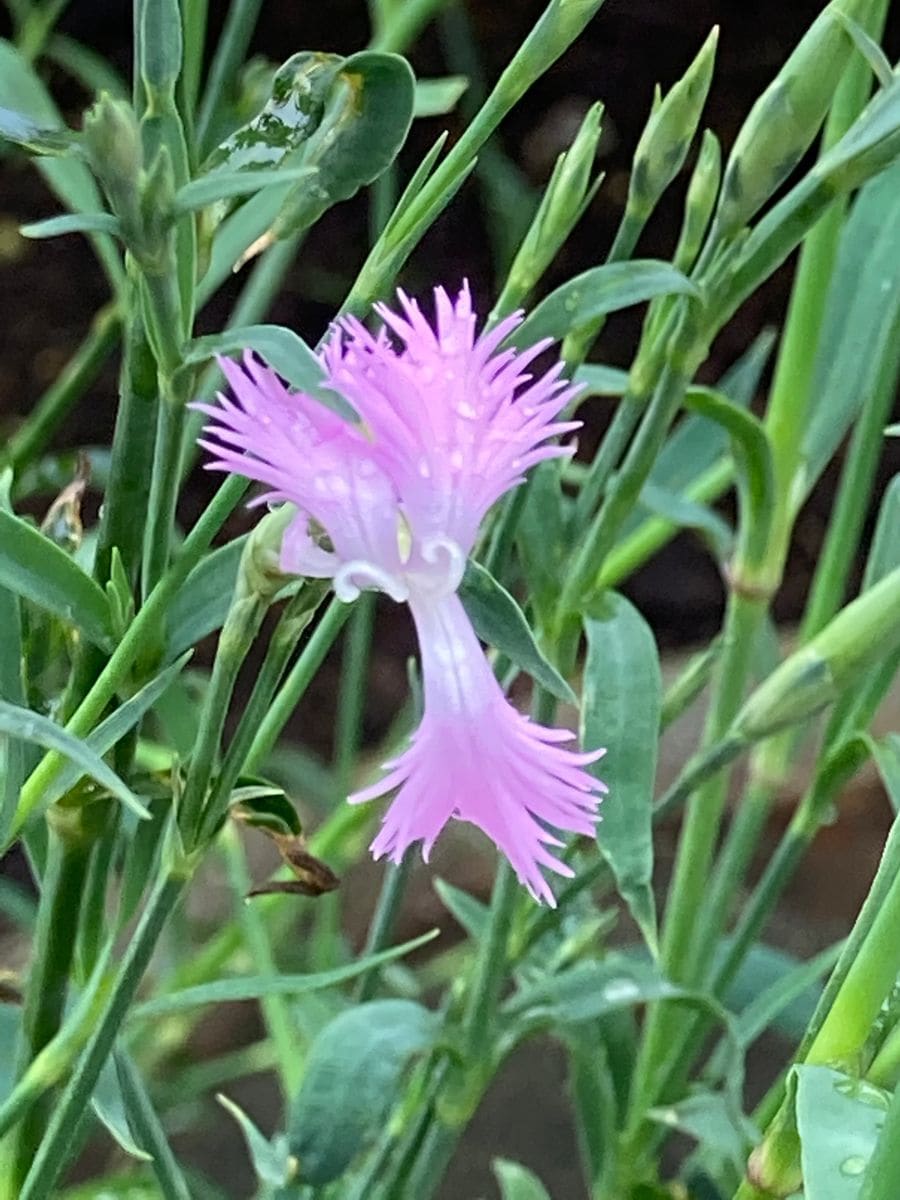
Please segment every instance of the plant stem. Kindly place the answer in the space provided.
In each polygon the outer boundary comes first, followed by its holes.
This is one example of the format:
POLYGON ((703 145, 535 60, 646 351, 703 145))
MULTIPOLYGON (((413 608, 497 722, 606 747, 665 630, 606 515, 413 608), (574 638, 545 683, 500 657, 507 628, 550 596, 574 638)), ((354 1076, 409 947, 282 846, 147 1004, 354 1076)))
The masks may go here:
POLYGON ((21 1191, 19 1200, 42 1200, 51 1194, 55 1184, 69 1159, 72 1139, 85 1111, 102 1068, 107 1059, 166 921, 177 904, 186 882, 186 876, 179 872, 169 872, 158 880, 133 937, 126 948, 111 991, 105 1002, 100 1018, 52 1114, 21 1191))
POLYGON ((615 489, 608 493, 598 513, 584 535, 562 587, 558 608, 560 622, 578 609, 591 587, 596 587, 596 581, 606 556, 612 548, 621 523, 632 509, 663 444, 694 371, 705 355, 703 340, 699 338, 692 319, 685 315, 675 339, 671 361, 666 363, 617 477, 615 489))
MULTIPOLYGON (((90 839, 86 837, 77 812, 63 816, 51 826, 47 864, 42 882, 38 921, 33 940, 35 958, 30 969, 22 1020, 22 1037, 18 1077, 59 1030, 65 1006, 70 970, 74 955, 83 888, 90 851, 90 839)), ((13 1171, 18 1185, 25 1178, 47 1123, 49 1109, 46 1102, 37 1102, 18 1126, 15 1144, 13 1171)))
MULTIPOLYGON (((362 957, 367 957, 387 947, 392 936, 396 918, 404 897, 412 866, 412 856, 407 854, 398 866, 388 863, 385 867, 382 885, 371 921, 362 957)), ((372 967, 359 977, 356 994, 356 1003, 363 1003, 373 998, 377 992, 380 976, 380 968, 372 967)))
POLYGON ((113 1052, 116 1072, 129 1124, 138 1145, 151 1156, 153 1169, 163 1200, 192 1200, 187 1183, 173 1154, 161 1122, 154 1109, 143 1080, 135 1064, 127 1053, 120 1047, 113 1052))
POLYGON ((207 794, 229 705, 238 673, 248 651, 260 628, 269 604, 269 599, 242 586, 242 578, 239 574, 234 598, 221 632, 209 683, 206 691, 186 782, 179 809, 179 823, 186 846, 194 848, 213 836, 227 810, 228 794, 211 797, 215 802, 209 804, 207 794))
POLYGON ((323 593, 323 586, 317 581, 305 581, 294 597, 289 600, 270 639, 264 660, 236 729, 230 740, 210 798, 210 805, 219 811, 227 804, 229 795, 241 773, 251 769, 248 765, 253 744, 262 723, 271 709, 272 699, 290 657, 304 631, 314 616, 323 593))
MULTIPOLYGON (((230 883, 244 940, 257 973, 273 977, 278 974, 278 968, 265 924, 258 909, 245 899, 251 885, 244 852, 238 831, 229 822, 223 840, 230 883)), ((303 1067, 301 1056, 298 1052, 299 1033, 291 1017, 287 997, 269 994, 263 997, 260 1003, 266 1026, 274 1048, 276 1065, 284 1097, 288 1099, 294 1095, 299 1085, 303 1067)))
POLYGON ((866 1171, 859 1194, 859 1200, 893 1200, 897 1193, 897 1184, 900 1179, 900 1085, 895 1090, 892 1100, 880 1130, 876 1146, 866 1171))
POLYGON ((368 48, 380 52, 403 53, 413 42, 439 9, 448 0, 406 0, 391 10, 388 20, 378 24, 368 48))
POLYGON ((111 303, 96 314, 87 337, 32 410, 23 426, 10 438, 2 454, 2 462, 18 471, 31 463, 47 447, 61 423, 75 404, 95 380, 119 336, 121 320, 119 308, 111 303))
POLYGON ((319 668, 352 610, 350 606, 333 598, 316 627, 309 641, 277 693, 259 727, 247 754, 245 769, 249 772, 260 769, 273 749, 283 729, 319 668))
MULTIPOLYGON (((661 943, 661 958, 668 978, 688 986, 696 981, 704 948, 694 938, 728 786, 729 772, 718 772, 697 789, 690 802, 681 832, 661 943)), ((767 608, 767 599, 732 592, 728 600, 721 656, 716 667, 702 745, 707 747, 716 744, 730 725, 740 707, 752 664, 759 623, 767 608)), ((643 1123, 645 1111, 655 1102, 673 1043, 684 1023, 683 1013, 671 1006, 658 1004, 649 1011, 633 1079, 629 1123, 632 1138, 636 1137, 643 1123)))
POLYGON ((342 803, 351 786, 355 762, 360 742, 375 609, 375 596, 370 593, 361 595, 353 606, 345 641, 336 721, 334 763, 338 800, 342 803))
POLYGON ((150 489, 147 504, 147 521, 144 534, 142 564, 142 594, 145 600, 164 574, 169 562, 181 474, 181 462, 186 403, 192 394, 193 371, 180 371, 170 377, 160 376, 160 392, 150 489))

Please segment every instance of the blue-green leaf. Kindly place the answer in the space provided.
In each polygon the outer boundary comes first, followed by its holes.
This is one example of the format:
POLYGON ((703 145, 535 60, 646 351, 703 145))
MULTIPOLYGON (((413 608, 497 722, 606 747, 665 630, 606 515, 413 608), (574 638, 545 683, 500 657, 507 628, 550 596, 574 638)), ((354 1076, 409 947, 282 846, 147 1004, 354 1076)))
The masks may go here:
POLYGON ((650 300, 657 296, 677 294, 698 297, 699 293, 695 284, 669 264, 655 260, 634 260, 600 266, 578 275, 548 295, 532 312, 512 336, 511 341, 518 346, 528 346, 544 338, 563 339, 570 330, 606 314, 650 300))
POLYGON ((37 606, 78 627, 88 640, 102 647, 110 647, 112 629, 109 609, 105 593, 66 553, 24 520, 0 507, 0 585, 28 599, 37 606))
POLYGON ((117 235, 121 233, 120 223, 114 215, 105 212, 68 214, 22 225, 19 231, 23 237, 38 240, 74 233, 99 232, 117 235))
POLYGON ((575 703, 575 696, 568 684, 541 652, 522 610, 509 592, 480 564, 470 560, 459 590, 459 595, 478 636, 504 654, 517 666, 528 673, 539 685, 564 702, 575 703))
POLYGON ((107 765, 99 755, 86 744, 46 717, 27 709, 0 701, 0 734, 39 745, 45 749, 55 751, 76 764, 82 773, 92 778, 140 818, 149 819, 149 814, 141 802, 120 778, 107 765))
POLYGON ((221 980, 158 996, 135 1007, 130 1016, 138 1020, 163 1016, 201 1006, 257 999, 270 995, 298 995, 347 982, 375 967, 401 957, 431 942, 438 934, 439 930, 433 930, 407 942, 370 956, 361 958, 346 966, 312 974, 265 976, 247 976, 221 980))
POLYGON ((231 604, 237 573, 247 534, 211 552, 189 574, 175 595, 168 609, 166 621, 166 658, 173 658, 221 627, 231 604))
POLYGON ((217 1100, 237 1122, 243 1135, 254 1170, 260 1182, 277 1188, 286 1185, 291 1178, 292 1166, 287 1145, 269 1141, 238 1105, 222 1094, 217 1094, 217 1100))
POLYGON ((548 1192, 535 1174, 518 1163, 498 1158, 493 1160, 492 1167, 500 1189, 502 1200, 551 1200, 548 1192))
MULTIPOLYGON (((254 325, 234 328, 219 333, 198 338, 192 342, 185 357, 186 363, 203 363, 218 354, 234 354, 248 349, 256 352, 291 385, 322 400, 335 409, 340 405, 336 394, 322 386, 323 370, 315 353, 296 333, 284 327, 272 325, 254 325)), ((340 402, 348 412, 344 402, 340 402)))
POLYGON ((796 1116, 800 1142, 805 1200, 855 1200, 859 1196, 864 1173, 875 1146, 890 1100, 889 1094, 868 1083, 824 1066, 800 1064, 794 1068, 797 1080, 796 1116))
POLYGON ((395 1101, 402 1075, 410 1059, 430 1047, 439 1028, 438 1015, 409 1000, 377 1000, 357 1006, 339 1015, 325 1026, 310 1048, 303 1084, 293 1104, 289 1124, 290 1149, 299 1162, 301 1180, 319 1187, 339 1177, 376 1134, 395 1101))
POLYGON ((584 622, 588 645, 582 696, 581 739, 584 747, 610 746, 611 755, 595 768, 611 789, 601 805, 602 820, 597 829, 598 846, 613 870, 619 889, 652 949, 656 944, 656 915, 651 883, 653 867, 652 810, 662 698, 662 685, 658 654, 653 635, 640 613, 623 597, 611 592, 584 622))

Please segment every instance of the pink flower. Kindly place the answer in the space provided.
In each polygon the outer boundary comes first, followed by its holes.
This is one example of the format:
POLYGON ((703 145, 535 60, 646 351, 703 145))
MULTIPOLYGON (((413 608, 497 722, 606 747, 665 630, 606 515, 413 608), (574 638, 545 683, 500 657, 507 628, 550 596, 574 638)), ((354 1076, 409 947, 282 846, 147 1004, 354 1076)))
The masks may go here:
POLYGON ((524 352, 499 348, 522 318, 516 314, 478 338, 467 286, 453 303, 442 288, 435 291, 436 317, 434 329, 414 301, 399 293, 401 313, 377 305, 384 327, 374 336, 352 317, 340 322, 321 354, 327 386, 349 403, 361 421, 352 423, 305 394, 289 392, 273 372, 246 354, 242 367, 225 359, 221 363, 234 397, 219 396, 219 406, 198 406, 212 418, 204 444, 215 456, 210 468, 236 472, 265 484, 267 491, 254 502, 289 502, 298 509, 282 543, 282 568, 291 573, 332 578, 336 596, 350 602, 365 588, 375 588, 410 606, 421 649, 426 712, 408 750, 389 764, 381 781, 349 798, 353 802, 367 801, 399 788, 371 850, 398 862, 411 843, 421 840, 426 861, 437 836, 452 816, 474 823, 496 843, 532 895, 554 904, 542 867, 566 876, 573 872, 548 849, 563 844, 553 831, 593 834, 602 783, 584 769, 604 752, 576 753, 561 747, 571 734, 533 724, 510 705, 494 677, 456 591, 486 511, 538 461, 572 453, 550 440, 577 428, 577 423, 557 419, 578 390, 561 380, 562 364, 534 380, 526 368, 550 343, 542 341, 524 352))

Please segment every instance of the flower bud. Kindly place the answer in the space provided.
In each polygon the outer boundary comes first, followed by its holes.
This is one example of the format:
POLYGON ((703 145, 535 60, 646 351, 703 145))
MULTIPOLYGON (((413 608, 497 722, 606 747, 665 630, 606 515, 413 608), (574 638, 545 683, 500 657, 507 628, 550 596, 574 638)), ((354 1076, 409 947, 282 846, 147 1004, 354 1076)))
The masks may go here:
POLYGON ((534 218, 513 262, 503 291, 491 315, 492 322, 513 310, 531 291, 554 258, 585 211, 602 179, 601 175, 592 183, 591 176, 601 129, 603 104, 596 104, 589 109, 571 146, 559 156, 534 218))
POLYGON ((871 0, 832 0, 806 33, 771 84, 755 103, 738 134, 726 167, 716 225, 719 236, 730 237, 746 224, 792 171, 815 138, 833 98, 835 86, 853 50, 851 41, 839 14, 858 20, 866 14, 871 0))
POLYGON ((849 604, 808 644, 787 658, 751 695, 738 715, 730 732, 749 740, 756 740, 812 716, 832 702, 872 663, 883 660, 900 648, 900 568, 896 568, 849 604))
POLYGON ((119 219, 127 243, 140 238, 141 222, 139 207, 140 176, 143 163, 141 138, 137 119, 130 105, 104 93, 85 115, 83 126, 83 142, 88 161, 106 196, 113 212, 119 219))
POLYGON ((698 255, 717 197, 721 174, 721 152, 718 140, 711 130, 705 130, 699 154, 689 185, 682 228, 673 264, 684 273, 689 273, 698 255))
POLYGON ((683 165, 698 125, 711 82, 719 27, 714 27, 683 77, 662 98, 656 97, 653 110, 637 146, 629 188, 627 211, 638 220, 647 218, 662 194, 678 173, 683 165))

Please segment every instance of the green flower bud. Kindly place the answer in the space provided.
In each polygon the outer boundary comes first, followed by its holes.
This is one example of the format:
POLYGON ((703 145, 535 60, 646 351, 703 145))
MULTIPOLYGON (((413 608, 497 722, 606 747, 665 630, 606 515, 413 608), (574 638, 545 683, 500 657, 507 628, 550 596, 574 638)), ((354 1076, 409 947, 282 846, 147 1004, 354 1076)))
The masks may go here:
POLYGON ((897 568, 843 609, 812 641, 785 660, 751 695, 738 715, 730 732, 743 739, 757 740, 787 726, 806 719, 831 703, 873 663, 883 660, 900 648, 900 568, 897 568))
POLYGON ((627 211, 638 219, 646 219, 662 194, 678 173, 683 165, 698 125, 711 81, 719 28, 714 27, 685 74, 663 98, 656 93, 653 110, 637 146, 629 188, 627 211))
POLYGON ((729 237, 746 224, 793 170, 815 138, 833 98, 835 87, 854 49, 839 13, 858 20, 866 16, 871 0, 832 0, 806 33, 771 84, 753 106, 738 135, 726 167, 716 225, 718 236, 729 237))
POLYGON ((510 269, 505 286, 492 314, 492 320, 498 319, 516 307, 532 290, 584 213, 602 180, 602 175, 591 183, 591 176, 601 129, 603 106, 597 103, 588 111, 570 148, 559 156, 534 218, 510 269))
POLYGON ((697 162, 692 175, 687 194, 683 224, 673 264, 684 273, 689 273, 698 255, 717 197, 721 174, 721 152, 718 140, 711 130, 705 130, 697 162))
POLYGON ((140 177, 143 163, 142 143, 137 119, 130 105, 103 93, 100 98, 86 113, 83 125, 83 143, 88 161, 106 196, 113 212, 119 219, 126 242, 139 238, 141 225, 139 206, 140 177))
POLYGON ((247 539, 241 558, 235 595, 253 595, 271 599, 293 578, 281 572, 280 559, 282 539, 287 526, 296 514, 295 508, 287 503, 268 513, 256 526, 247 539))

